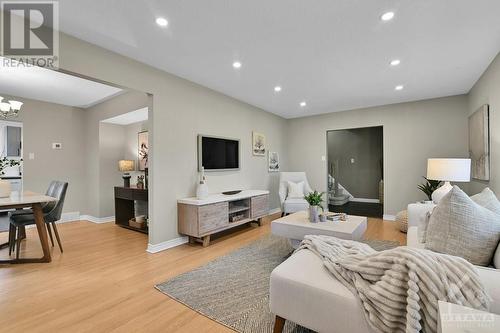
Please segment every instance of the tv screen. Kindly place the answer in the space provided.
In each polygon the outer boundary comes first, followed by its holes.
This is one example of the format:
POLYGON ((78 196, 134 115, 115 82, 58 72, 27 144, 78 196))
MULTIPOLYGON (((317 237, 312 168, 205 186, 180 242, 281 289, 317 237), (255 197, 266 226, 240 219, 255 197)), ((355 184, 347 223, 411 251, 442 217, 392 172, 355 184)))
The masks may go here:
POLYGON ((199 136, 199 170, 203 166, 205 170, 216 170, 239 169, 239 140, 205 136, 199 136))

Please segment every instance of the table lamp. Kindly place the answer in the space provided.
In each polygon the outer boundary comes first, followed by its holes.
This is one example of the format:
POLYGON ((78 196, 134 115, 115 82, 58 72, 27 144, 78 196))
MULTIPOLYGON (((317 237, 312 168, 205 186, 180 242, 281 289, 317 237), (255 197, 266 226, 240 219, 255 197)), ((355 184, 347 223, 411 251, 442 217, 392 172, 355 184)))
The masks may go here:
POLYGON ((128 173, 131 171, 135 171, 135 162, 132 160, 120 160, 119 163, 119 171, 123 172, 123 176, 122 177, 124 181, 124 187, 130 187, 130 181, 131 175, 128 173))
POLYGON ((432 201, 436 204, 453 188, 449 181, 458 182, 470 182, 471 160, 469 159, 447 158, 432 158, 428 159, 427 170, 427 178, 431 180, 443 181, 446 183, 432 193, 432 201))

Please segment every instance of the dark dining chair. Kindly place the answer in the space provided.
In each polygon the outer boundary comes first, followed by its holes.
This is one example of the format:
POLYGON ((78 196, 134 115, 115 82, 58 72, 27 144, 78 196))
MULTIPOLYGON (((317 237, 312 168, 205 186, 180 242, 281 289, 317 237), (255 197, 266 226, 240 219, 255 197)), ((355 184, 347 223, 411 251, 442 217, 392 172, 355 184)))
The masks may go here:
MULTIPOLYGON (((60 249, 61 253, 63 252, 62 244, 60 238, 56 225, 56 222, 61 219, 62 211, 68 186, 68 182, 52 181, 45 195, 56 198, 57 201, 47 203, 42 206, 42 210, 46 226, 53 246, 54 244, 51 228, 52 227, 60 249)), ((32 209, 26 209, 24 210, 19 210, 10 213, 9 244, 9 256, 15 248, 16 252, 16 259, 19 259, 20 243, 23 237, 20 237, 20 231, 22 227, 35 224, 35 218, 32 209)))

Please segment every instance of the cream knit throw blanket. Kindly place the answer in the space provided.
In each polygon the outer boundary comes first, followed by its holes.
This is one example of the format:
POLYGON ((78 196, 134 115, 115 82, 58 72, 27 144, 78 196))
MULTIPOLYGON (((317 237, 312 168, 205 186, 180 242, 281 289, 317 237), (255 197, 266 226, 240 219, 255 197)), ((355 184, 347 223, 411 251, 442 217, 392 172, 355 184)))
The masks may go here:
POLYGON ((473 266, 462 258, 435 253, 427 250, 405 247, 399 247, 389 250, 378 252, 366 244, 325 236, 310 235, 305 237, 298 250, 309 249, 320 257, 329 271, 356 296, 358 296, 363 306, 366 319, 375 332, 437 332, 438 300, 446 301, 482 310, 488 309, 489 299, 473 266))

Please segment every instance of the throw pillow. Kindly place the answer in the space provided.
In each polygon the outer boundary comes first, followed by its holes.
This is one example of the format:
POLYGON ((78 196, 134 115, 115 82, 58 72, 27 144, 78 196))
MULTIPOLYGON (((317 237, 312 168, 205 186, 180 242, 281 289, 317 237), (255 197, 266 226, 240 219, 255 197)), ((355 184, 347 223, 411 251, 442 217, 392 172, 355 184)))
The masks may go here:
POLYGON ((482 206, 497 214, 500 214, 500 202, 497 198, 493 191, 492 192, 489 188, 485 188, 483 191, 475 195, 471 196, 471 199, 475 202, 481 206, 482 206))
POLYGON ((456 186, 445 196, 444 196, 436 207, 431 215, 427 231, 425 248, 433 251, 447 254, 462 257, 476 265, 485 266, 490 264, 497 247, 500 237, 500 216, 474 202, 471 198, 456 186))
POLYGON ((295 183, 290 181, 288 181, 288 194, 287 198, 299 198, 303 199, 304 197, 304 182, 295 183))
MULTIPOLYGON (((481 193, 471 196, 471 199, 478 204, 500 215, 500 202, 497 198, 493 191, 492 192, 489 188, 485 188, 481 193)), ((500 243, 493 257, 493 264, 495 268, 500 269, 500 243)))
POLYGON ((421 243, 425 243, 426 241, 427 230, 430 218, 432 211, 428 211, 421 217, 420 217, 418 225, 418 234, 419 242, 421 243))

